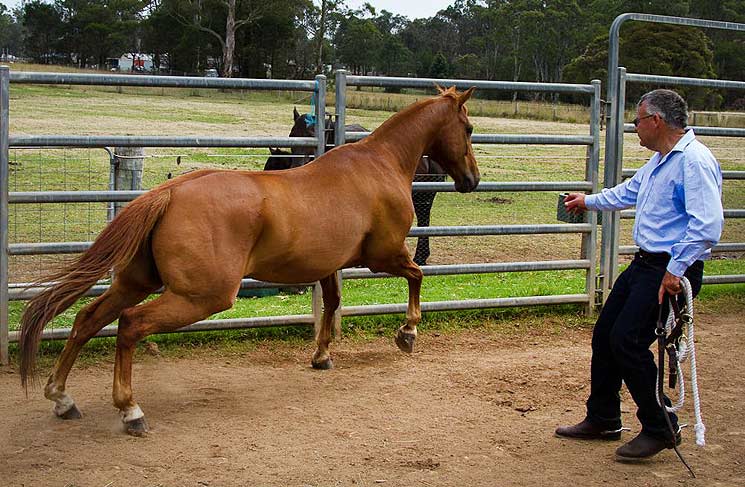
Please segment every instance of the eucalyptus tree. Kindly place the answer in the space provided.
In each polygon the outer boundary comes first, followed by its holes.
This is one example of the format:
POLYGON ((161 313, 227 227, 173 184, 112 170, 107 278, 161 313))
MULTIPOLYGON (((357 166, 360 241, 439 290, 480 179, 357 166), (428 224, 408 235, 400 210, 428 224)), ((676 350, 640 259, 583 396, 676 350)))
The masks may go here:
POLYGON ((226 77, 232 77, 233 73, 236 33, 241 27, 253 24, 261 20, 267 10, 272 7, 271 3, 259 0, 163 0, 162 5, 169 13, 183 25, 197 30, 206 34, 219 44, 221 51, 221 76, 226 77))
POLYGON ((358 17, 356 13, 352 12, 341 18, 333 39, 336 57, 355 74, 363 74, 376 69, 377 56, 383 43, 383 35, 371 19, 358 17))

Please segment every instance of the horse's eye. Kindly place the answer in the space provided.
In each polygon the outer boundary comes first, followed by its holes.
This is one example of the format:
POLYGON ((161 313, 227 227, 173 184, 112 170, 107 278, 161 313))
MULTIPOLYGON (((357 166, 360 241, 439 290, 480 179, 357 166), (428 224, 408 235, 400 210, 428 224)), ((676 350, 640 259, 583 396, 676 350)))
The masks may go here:
POLYGON ((469 125, 466 127, 466 131, 469 136, 471 136, 473 132, 473 126, 469 125))

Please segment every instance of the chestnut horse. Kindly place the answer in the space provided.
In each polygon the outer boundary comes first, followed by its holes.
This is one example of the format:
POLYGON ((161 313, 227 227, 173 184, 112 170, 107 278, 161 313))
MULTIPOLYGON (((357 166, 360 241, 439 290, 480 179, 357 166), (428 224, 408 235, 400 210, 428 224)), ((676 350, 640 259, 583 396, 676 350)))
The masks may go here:
POLYGON ((470 142, 471 128, 464 105, 474 90, 458 93, 452 87, 436 97, 413 104, 389 119, 365 140, 334 149, 310 164, 287 171, 200 170, 172 179, 133 200, 113 220, 76 262, 43 280, 57 283, 29 301, 21 320, 20 371, 24 388, 35 373, 35 359, 44 326, 67 308, 113 268, 113 282, 107 291, 77 313, 71 333, 45 387, 45 397, 55 402, 54 413, 63 419, 80 418, 80 412, 65 388, 67 376, 83 345, 105 326, 118 318, 112 402, 119 410, 128 434, 143 435, 147 430, 146 420, 132 393, 132 360, 137 342, 150 334, 173 331, 233 306, 243 277, 288 284, 321 281, 324 309, 311 366, 322 370, 332 367, 329 349, 333 316, 340 302, 336 270, 357 265, 407 278, 409 290, 406 324, 398 329, 395 342, 402 351, 412 352, 420 318, 420 288, 423 274, 411 258, 404 242, 414 217, 410 193, 415 169, 423 154, 433 155, 453 178, 458 192, 471 192, 481 179, 470 142), (165 290, 155 300, 138 304, 161 287, 165 290))
MULTIPOLYGON (((280 149, 269 148, 271 155, 265 163, 264 170, 283 170, 301 166, 309 162, 315 151, 314 147, 293 147, 289 153, 280 149)), ((418 228, 430 226, 431 211, 437 192, 418 190, 411 193, 418 228)), ((441 182, 445 180, 446 172, 437 162, 429 157, 422 157, 415 171, 414 181, 427 182, 441 182)), ((294 107, 293 112, 294 123, 288 136, 316 138, 316 126, 314 116, 309 113, 302 115, 294 107)), ((429 237, 425 236, 418 237, 413 260, 419 266, 425 265, 430 255, 429 237)), ((325 124, 326 151, 333 149, 335 140, 335 130, 333 121, 329 117, 325 124)), ((368 129, 358 124, 345 125, 345 132, 369 132, 368 129)))

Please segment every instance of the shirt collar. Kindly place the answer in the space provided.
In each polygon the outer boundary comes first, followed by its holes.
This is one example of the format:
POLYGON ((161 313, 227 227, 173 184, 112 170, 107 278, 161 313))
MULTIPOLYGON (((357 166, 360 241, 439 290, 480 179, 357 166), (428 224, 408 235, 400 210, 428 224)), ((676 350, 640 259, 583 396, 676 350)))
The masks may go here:
POLYGON ((655 154, 657 158, 657 166, 668 160, 673 153, 679 152, 683 152, 688 145, 695 140, 695 135, 693 129, 689 127, 685 129, 685 131, 683 135, 669 153, 662 157, 659 152, 655 154))
POLYGON ((686 128, 684 134, 676 144, 670 152, 682 152, 689 144, 695 140, 695 135, 692 128, 686 128))

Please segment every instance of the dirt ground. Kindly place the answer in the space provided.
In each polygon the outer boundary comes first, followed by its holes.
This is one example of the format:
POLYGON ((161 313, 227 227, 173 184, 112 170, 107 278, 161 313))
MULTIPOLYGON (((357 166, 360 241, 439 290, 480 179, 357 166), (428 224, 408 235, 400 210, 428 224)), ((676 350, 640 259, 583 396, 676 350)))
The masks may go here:
MULTIPOLYGON (((322 372, 309 368, 312 345, 273 344, 239 355, 175 359, 139 354, 134 373, 135 392, 152 428, 147 438, 125 436, 110 399, 112 366, 74 368, 68 387, 84 415, 81 421, 58 421, 38 388, 25 397, 14 368, 0 368, 0 484, 7 486, 111 487, 130 486, 459 486, 660 485, 707 486, 745 486, 744 360, 740 357, 745 341, 741 315, 697 313, 697 319, 699 378, 707 437, 706 448, 696 448, 692 428, 684 430, 683 453, 699 477, 691 480, 671 449, 642 464, 616 463, 613 453, 620 442, 580 442, 553 437, 554 427, 582 419, 588 387, 590 329, 573 329, 559 337, 541 331, 517 335, 473 330, 444 335, 422 329, 414 355, 399 353, 390 338, 364 342, 342 339, 334 348, 335 369, 322 372)), ((625 441, 640 431, 631 399, 624 395, 625 441)), ((680 420, 694 422, 690 396, 680 420)))

